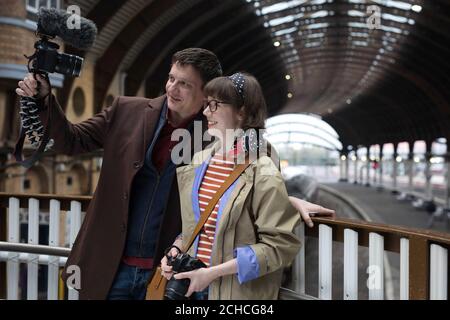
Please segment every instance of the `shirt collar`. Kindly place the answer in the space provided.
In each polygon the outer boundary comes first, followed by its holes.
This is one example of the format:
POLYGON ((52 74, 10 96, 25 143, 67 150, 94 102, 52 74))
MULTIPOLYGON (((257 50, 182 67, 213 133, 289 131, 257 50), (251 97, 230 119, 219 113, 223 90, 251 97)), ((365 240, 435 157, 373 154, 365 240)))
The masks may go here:
POLYGON ((196 114, 191 115, 190 117, 182 121, 179 125, 175 126, 173 126, 170 120, 172 111, 171 111, 168 107, 166 111, 166 115, 167 125, 168 125, 175 129, 180 128, 187 128, 190 123, 195 119, 198 117, 198 113, 196 114))

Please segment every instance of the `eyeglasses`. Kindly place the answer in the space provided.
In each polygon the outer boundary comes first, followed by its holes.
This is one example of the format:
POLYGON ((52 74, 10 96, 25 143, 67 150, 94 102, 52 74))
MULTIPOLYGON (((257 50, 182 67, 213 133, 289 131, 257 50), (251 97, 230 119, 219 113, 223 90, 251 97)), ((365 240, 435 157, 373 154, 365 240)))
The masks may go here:
POLYGON ((226 102, 217 100, 211 99, 213 100, 205 100, 203 104, 203 110, 204 110, 209 107, 211 113, 216 111, 219 104, 229 104, 226 102))

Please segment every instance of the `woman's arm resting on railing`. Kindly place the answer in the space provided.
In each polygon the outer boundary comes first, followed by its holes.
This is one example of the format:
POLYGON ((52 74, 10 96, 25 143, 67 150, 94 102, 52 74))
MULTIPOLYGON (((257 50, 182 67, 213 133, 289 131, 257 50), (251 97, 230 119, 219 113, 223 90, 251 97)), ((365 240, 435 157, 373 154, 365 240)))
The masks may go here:
POLYGON ((288 196, 291 203, 299 212, 302 218, 309 227, 313 227, 313 223, 311 217, 312 216, 324 216, 335 217, 335 210, 325 208, 319 205, 311 203, 306 201, 292 196, 288 196))

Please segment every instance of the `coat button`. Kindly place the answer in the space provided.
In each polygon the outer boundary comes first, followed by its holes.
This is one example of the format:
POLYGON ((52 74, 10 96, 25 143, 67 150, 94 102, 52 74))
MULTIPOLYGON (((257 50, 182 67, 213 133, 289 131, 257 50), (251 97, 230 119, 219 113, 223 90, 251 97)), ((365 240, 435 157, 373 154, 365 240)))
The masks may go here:
POLYGON ((140 167, 141 166, 139 161, 135 161, 133 164, 133 165, 135 169, 139 169, 140 167))
POLYGON ((127 200, 128 199, 128 195, 127 192, 124 192, 123 197, 124 200, 127 200))
POLYGON ((122 232, 126 232, 127 227, 126 229, 126 223, 122 223, 121 228, 122 226, 121 230, 122 228, 122 232))

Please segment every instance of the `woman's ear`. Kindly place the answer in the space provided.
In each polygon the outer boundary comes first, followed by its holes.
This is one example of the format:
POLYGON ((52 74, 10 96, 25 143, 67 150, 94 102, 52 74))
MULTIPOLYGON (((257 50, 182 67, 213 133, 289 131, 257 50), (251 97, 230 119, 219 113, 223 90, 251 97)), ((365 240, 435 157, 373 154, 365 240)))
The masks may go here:
POLYGON ((243 120, 245 116, 245 106, 242 106, 237 115, 239 121, 243 121, 243 120))

